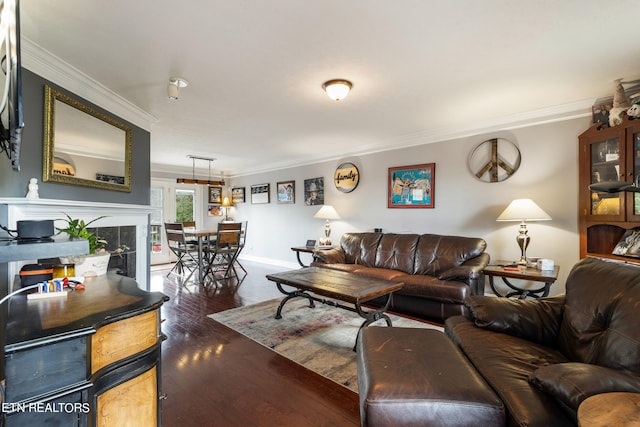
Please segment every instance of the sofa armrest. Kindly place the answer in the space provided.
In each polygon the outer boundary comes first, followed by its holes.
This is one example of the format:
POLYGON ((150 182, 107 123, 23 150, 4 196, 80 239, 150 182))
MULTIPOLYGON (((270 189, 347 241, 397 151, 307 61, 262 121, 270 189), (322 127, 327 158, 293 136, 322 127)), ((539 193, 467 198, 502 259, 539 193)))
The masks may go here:
POLYGON ((327 264, 336 263, 346 263, 345 251, 340 247, 335 248, 318 250, 314 250, 313 255, 313 263, 323 263, 327 264))
POLYGON ((551 395, 568 408, 576 411, 581 403, 587 398, 593 395, 610 392, 631 392, 640 393, 640 378, 621 371, 597 365, 572 362, 545 366, 537 369, 529 377, 529 382, 545 392, 551 395))
POLYGON ((503 298, 484 296, 470 296, 465 301, 465 305, 469 310, 471 318, 478 327, 515 336, 547 346, 556 347, 564 308, 564 295, 531 300, 514 300, 507 298, 503 298))
POLYGON ((470 287, 473 295, 482 295, 484 292, 484 277, 483 270, 488 265, 490 258, 489 254, 483 253, 478 256, 468 260, 459 266, 453 267, 440 273, 437 277, 441 280, 458 280, 466 282, 470 287))

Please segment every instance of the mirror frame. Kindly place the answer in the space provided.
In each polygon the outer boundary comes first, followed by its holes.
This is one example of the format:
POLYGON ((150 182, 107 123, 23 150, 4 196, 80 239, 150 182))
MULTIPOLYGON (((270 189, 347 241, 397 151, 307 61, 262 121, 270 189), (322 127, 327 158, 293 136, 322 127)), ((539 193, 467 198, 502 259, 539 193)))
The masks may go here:
POLYGON ((131 192, 132 160, 132 130, 130 126, 112 116, 99 111, 82 101, 49 86, 45 85, 44 108, 45 112, 44 117, 43 172, 43 182, 52 182, 126 192, 131 192), (117 128, 125 132, 124 148, 125 152, 124 169, 124 184, 120 184, 82 178, 54 173, 55 141, 55 105, 56 101, 62 102, 76 109, 117 128))

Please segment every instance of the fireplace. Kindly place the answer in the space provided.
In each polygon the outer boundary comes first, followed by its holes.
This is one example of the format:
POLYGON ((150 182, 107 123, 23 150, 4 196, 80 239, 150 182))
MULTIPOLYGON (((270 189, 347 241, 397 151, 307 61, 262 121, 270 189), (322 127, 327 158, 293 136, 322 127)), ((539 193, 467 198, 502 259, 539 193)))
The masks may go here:
MULTIPOLYGON (((6 224, 9 229, 16 229, 16 221, 21 220, 31 220, 54 219, 56 228, 64 226, 65 213, 74 218, 82 219, 87 222, 99 217, 105 216, 92 224, 92 228, 102 237, 108 241, 107 249, 113 251, 118 248, 122 249, 121 254, 112 254, 110 262, 110 268, 116 269, 118 273, 134 278, 142 289, 149 290, 150 256, 148 239, 149 217, 154 208, 143 205, 136 205, 48 199, 29 200, 22 198, 0 198, 0 224, 6 224)), ((9 263, 7 279, 15 276, 25 262, 19 263, 9 263)))

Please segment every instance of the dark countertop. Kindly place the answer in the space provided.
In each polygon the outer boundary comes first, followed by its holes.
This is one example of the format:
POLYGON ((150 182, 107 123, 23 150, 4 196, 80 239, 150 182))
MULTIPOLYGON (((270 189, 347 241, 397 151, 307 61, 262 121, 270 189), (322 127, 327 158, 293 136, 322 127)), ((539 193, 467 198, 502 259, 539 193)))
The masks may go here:
POLYGON ((66 297, 58 297, 30 300, 24 295, 13 296, 8 302, 9 309, 5 340, 5 352, 9 353, 21 349, 44 344, 53 339, 60 340, 66 336, 70 338, 83 335, 90 335, 100 326, 133 316, 159 307, 168 300, 167 296, 159 292, 148 292, 139 288, 136 281, 130 278, 112 273, 106 275, 86 278, 84 290, 70 291, 66 297))

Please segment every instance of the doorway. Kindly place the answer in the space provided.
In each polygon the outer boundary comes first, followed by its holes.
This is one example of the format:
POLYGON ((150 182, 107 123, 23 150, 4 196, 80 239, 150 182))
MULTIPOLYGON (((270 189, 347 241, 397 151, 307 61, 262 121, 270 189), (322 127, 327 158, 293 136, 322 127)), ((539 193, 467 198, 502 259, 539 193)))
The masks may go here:
POLYGON ((168 248, 163 223, 168 222, 181 222, 194 221, 199 222, 198 213, 202 211, 201 206, 201 195, 198 186, 192 185, 177 184, 169 181, 151 180, 151 205, 154 209, 150 221, 151 265, 164 264, 176 261, 175 257, 168 248))

